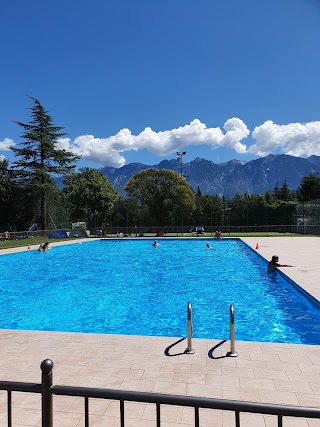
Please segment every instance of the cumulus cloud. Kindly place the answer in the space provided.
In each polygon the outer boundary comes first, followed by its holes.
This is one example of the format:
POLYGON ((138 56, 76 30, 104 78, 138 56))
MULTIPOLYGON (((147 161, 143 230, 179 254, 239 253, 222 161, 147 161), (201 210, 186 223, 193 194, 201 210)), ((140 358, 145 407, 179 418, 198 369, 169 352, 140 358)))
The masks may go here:
POLYGON ((2 155, 0 155, 0 161, 2 161, 6 159, 6 157, 2 155))
POLYGON ((265 156, 273 152, 279 152, 286 154, 300 157, 301 156, 320 155, 320 121, 316 121, 307 123, 290 123, 286 125, 278 125, 271 121, 267 121, 255 128, 252 135, 256 142, 250 147, 248 151, 259 156, 265 156))
MULTIPOLYGON (((250 131, 242 120, 234 117, 226 121, 222 127, 208 127, 198 119, 195 119, 188 124, 174 129, 156 132, 148 126, 137 135, 133 135, 129 129, 122 129, 117 134, 103 138, 99 138, 92 135, 80 135, 73 140, 69 138, 59 138, 55 148, 69 150, 83 159, 104 166, 122 167, 126 162, 126 152, 131 151, 146 150, 160 157, 169 156, 182 148, 187 150, 187 146, 206 145, 214 149, 226 147, 240 154, 253 154, 257 156, 265 156, 271 153, 277 154, 281 153, 301 157, 313 155, 320 155, 320 121, 305 123, 291 123, 283 125, 279 125, 269 120, 254 128, 249 141, 254 143, 249 147, 242 141, 250 135, 250 131)), ((9 147, 15 145, 13 139, 5 138, 0 144, 0 151, 9 151, 9 147)))
POLYGON ((57 148, 69 150, 85 159, 104 165, 119 167, 125 165, 125 159, 122 154, 127 151, 145 149, 159 156, 166 156, 180 149, 182 145, 185 148, 190 145, 208 145, 213 149, 224 146, 234 150, 238 153, 247 153, 247 146, 240 141, 248 136, 250 132, 242 120, 238 118, 231 118, 224 124, 223 131, 220 127, 214 128, 209 128, 199 120, 195 119, 189 124, 175 129, 156 132, 149 127, 145 128, 139 135, 133 135, 129 129, 122 129, 116 135, 105 138, 97 138, 92 135, 83 135, 76 138, 72 141, 68 138, 62 138, 58 141, 57 148))
POLYGON ((15 145, 14 141, 12 139, 6 138, 2 141, 0 141, 0 151, 10 151, 10 147, 15 145))

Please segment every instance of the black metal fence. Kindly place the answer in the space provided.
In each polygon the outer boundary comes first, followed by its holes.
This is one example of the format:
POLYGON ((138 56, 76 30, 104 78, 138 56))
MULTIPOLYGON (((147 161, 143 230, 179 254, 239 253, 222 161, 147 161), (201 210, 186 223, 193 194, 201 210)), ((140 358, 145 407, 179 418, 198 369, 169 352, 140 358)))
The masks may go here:
POLYGON ((220 227, 204 225, 203 232, 198 233, 196 227, 182 226, 174 226, 152 227, 141 226, 133 227, 123 227, 113 226, 103 228, 80 230, 75 229, 61 230, 41 230, 14 232, 6 232, 0 233, 0 249, 2 248, 36 244, 47 241, 51 242, 78 238, 103 237, 183 237, 215 237, 216 230, 220 230, 223 237, 289 236, 310 235, 320 235, 320 225, 307 225, 306 223, 300 224, 294 225, 269 225, 251 226, 247 225, 239 226, 226 226, 220 227))
POLYGON ((283 417, 311 418, 320 420, 320 409, 309 407, 298 407, 283 405, 268 404, 209 398, 152 393, 93 388, 53 385, 52 375, 53 363, 49 358, 41 362, 42 380, 40 384, 4 381, 0 381, 0 390, 7 390, 7 427, 13 427, 12 412, 12 392, 17 392, 40 393, 42 396, 42 427, 53 427, 54 422, 53 403, 53 395, 80 397, 84 397, 84 409, 85 427, 90 427, 90 411, 89 398, 114 400, 119 402, 119 422, 121 427, 125 427, 125 402, 135 402, 150 403, 155 405, 156 417, 156 427, 161 427, 161 405, 170 405, 194 408, 194 426, 199 427, 201 415, 200 409, 207 409, 229 411, 234 412, 234 427, 241 427, 241 413, 250 413, 268 415, 273 415, 277 418, 278 427, 283 427, 283 417))

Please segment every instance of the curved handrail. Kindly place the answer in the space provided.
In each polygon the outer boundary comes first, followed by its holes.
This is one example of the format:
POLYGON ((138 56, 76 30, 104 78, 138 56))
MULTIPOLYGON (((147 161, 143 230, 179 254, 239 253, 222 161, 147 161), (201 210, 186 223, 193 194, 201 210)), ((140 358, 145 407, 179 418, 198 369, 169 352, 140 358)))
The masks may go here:
POLYGON ((238 355, 238 354, 235 349, 235 343, 234 324, 234 308, 232 304, 230 306, 230 340, 231 348, 230 352, 227 353, 227 356, 233 357, 237 357, 238 355))
POLYGON ((194 354, 195 352, 196 351, 192 349, 192 307, 191 302, 188 302, 187 311, 187 321, 188 339, 188 346, 186 350, 185 351, 186 354, 194 354))

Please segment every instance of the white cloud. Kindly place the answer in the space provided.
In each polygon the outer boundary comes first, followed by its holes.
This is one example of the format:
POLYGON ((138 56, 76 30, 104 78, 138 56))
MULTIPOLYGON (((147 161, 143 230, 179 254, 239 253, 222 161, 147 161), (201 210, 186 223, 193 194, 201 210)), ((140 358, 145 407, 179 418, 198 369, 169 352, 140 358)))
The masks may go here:
POLYGON ((255 128, 251 136, 257 141, 248 149, 249 153, 253 153, 259 156, 265 156, 273 152, 279 152, 286 154, 300 157, 303 156, 320 155, 320 121, 305 123, 290 123, 286 125, 278 125, 271 121, 267 121, 255 128))
MULTIPOLYGON (((117 134, 104 138, 98 138, 93 135, 81 135, 72 140, 68 138, 60 138, 56 147, 70 151, 86 160, 104 166, 122 167, 126 162, 125 153, 129 151, 147 150, 161 157, 167 156, 189 146, 206 145, 214 149, 226 147, 240 154, 254 154, 258 156, 265 156, 271 153, 277 154, 281 153, 298 156, 320 155, 320 121, 305 123, 291 123, 284 125, 279 125, 269 120, 254 128, 251 136, 255 143, 249 147, 241 141, 249 136, 250 132, 245 123, 240 118, 231 118, 226 121, 223 127, 209 128, 197 118, 188 124, 174 129, 156 132, 147 126, 139 135, 133 135, 129 129, 122 129, 117 134)), ((9 151, 9 147, 15 145, 13 139, 5 138, 0 144, 0 151, 9 151)))
POLYGON ((244 122, 238 118, 233 118, 228 120, 224 125, 224 133, 219 127, 215 128, 207 128, 206 125, 196 118, 189 124, 175 129, 156 132, 149 127, 145 128, 139 135, 133 135, 129 129, 122 129, 116 135, 105 138, 97 138, 92 135, 83 135, 78 137, 73 141, 67 138, 60 139, 57 145, 57 148, 69 150, 85 159, 104 165, 119 167, 125 165, 125 159, 121 153, 132 150, 136 151, 138 150, 145 149, 159 156, 165 156, 181 149, 181 145, 185 148, 190 145, 208 145, 213 149, 224 146, 234 150, 238 153, 246 153, 247 149, 245 144, 241 143, 241 140, 247 137, 250 132, 244 122))
POLYGON ((76 155, 81 156, 84 160, 88 160, 105 166, 105 165, 117 167, 123 166, 125 163, 125 158, 119 154, 119 150, 114 148, 112 144, 108 141, 113 137, 104 139, 100 138, 96 138, 92 135, 83 135, 78 137, 73 141, 68 138, 60 138, 56 144, 56 148, 60 149, 64 149, 68 151, 72 151, 76 155))
POLYGON ((6 157, 2 155, 0 155, 0 161, 2 161, 6 159, 6 157))
POLYGON ((15 144, 13 140, 8 138, 6 138, 2 141, 0 141, 0 151, 10 151, 10 146, 14 146, 15 144))

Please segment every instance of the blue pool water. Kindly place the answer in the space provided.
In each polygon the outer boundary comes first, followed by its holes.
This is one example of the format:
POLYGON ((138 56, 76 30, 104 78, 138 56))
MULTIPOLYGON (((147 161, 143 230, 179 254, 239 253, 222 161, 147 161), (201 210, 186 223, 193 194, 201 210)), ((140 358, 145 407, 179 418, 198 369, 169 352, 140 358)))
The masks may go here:
POLYGON ((46 253, 30 251, 0 257, 0 328, 57 331, 180 337, 186 336, 187 322, 187 302, 191 301, 193 312, 193 335, 198 338, 229 339, 229 306, 233 303, 235 314, 235 332, 237 340, 316 344, 320 344, 320 310, 316 303, 306 298, 278 273, 273 275, 267 274, 265 261, 243 243, 237 240, 209 241, 214 250, 206 249, 206 240, 196 238, 184 240, 162 240, 158 248, 151 248, 152 241, 143 239, 94 241, 57 247, 46 253))

